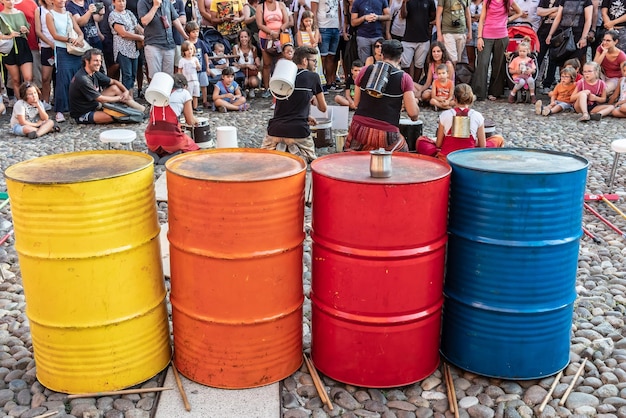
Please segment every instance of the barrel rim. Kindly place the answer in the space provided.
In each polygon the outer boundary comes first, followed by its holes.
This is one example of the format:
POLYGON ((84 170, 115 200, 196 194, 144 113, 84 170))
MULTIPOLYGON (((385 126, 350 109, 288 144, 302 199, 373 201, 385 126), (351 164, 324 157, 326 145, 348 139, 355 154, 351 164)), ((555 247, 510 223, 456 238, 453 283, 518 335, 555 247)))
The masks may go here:
POLYGON ((169 159, 165 164, 166 172, 170 173, 179 177, 195 180, 209 181, 219 183, 241 183, 241 179, 229 179, 225 178, 209 179, 199 178, 175 171, 172 167, 177 161, 201 154, 213 154, 238 153, 261 154, 272 154, 293 159, 301 165, 300 169, 296 170, 286 175, 266 177, 257 179, 246 179, 246 183, 264 182, 269 180, 282 179, 296 176, 307 170, 307 163, 301 157, 288 153, 274 150, 251 148, 217 148, 215 149, 202 149, 189 153, 183 153, 169 159))
POLYGON ((527 175, 532 174, 555 175, 577 172, 588 169, 590 162, 585 158, 575 154, 559 151, 535 148, 524 148, 518 147, 516 148, 475 148, 458 150, 451 153, 447 156, 448 161, 450 165, 454 165, 465 169, 483 172, 497 173, 509 175, 527 175), (547 172, 543 171, 530 172, 512 171, 505 171, 501 169, 495 169, 488 167, 481 167, 480 169, 470 165, 454 161, 455 154, 483 152, 505 152, 507 151, 512 151, 535 152, 539 153, 557 155, 576 159, 583 163, 583 166, 575 169, 558 171, 551 171, 547 172))
POLYGON ((149 167, 153 166, 155 160, 149 155, 141 152, 125 150, 89 150, 87 151, 79 151, 47 155, 33 158, 16 163, 7 168, 4 173, 5 178, 14 182, 24 184, 40 185, 73 184, 79 184, 118 178, 142 171, 149 167), (98 155, 110 154, 115 155, 125 154, 146 159, 146 164, 135 169, 131 169, 125 172, 107 176, 101 176, 96 178, 88 179, 60 181, 37 181, 17 178, 11 175, 11 171, 15 171, 20 166, 34 163, 36 161, 66 158, 73 156, 82 156, 87 154, 98 155))
POLYGON ((311 162, 311 171, 315 174, 322 175, 326 178, 358 184, 375 185, 406 185, 419 183, 420 184, 426 184, 432 182, 441 180, 450 176, 452 169, 448 163, 439 159, 421 154, 405 152, 394 152, 393 155, 395 157, 425 160, 439 165, 447 171, 439 176, 434 176, 423 181, 415 181, 411 182, 403 181, 393 181, 393 177, 383 178, 378 178, 368 177, 367 180, 347 179, 338 176, 331 173, 322 173, 318 170, 315 170, 315 166, 328 159, 337 158, 349 158, 350 155, 357 155, 361 156, 366 155, 369 159, 370 151, 349 151, 325 155, 317 158, 311 162))

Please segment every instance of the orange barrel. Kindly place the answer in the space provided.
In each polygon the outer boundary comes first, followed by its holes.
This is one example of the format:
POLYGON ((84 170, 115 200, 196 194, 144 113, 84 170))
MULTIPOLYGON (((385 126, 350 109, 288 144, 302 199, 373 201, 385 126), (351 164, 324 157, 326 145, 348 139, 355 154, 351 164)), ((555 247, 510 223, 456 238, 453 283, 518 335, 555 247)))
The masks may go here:
POLYGON ((160 257, 159 234, 160 228, 157 219, 152 158, 142 153, 126 151, 90 151, 47 156, 15 164, 5 171, 15 230, 15 244, 20 263, 39 381, 54 391, 70 393, 111 391, 134 385, 150 378, 166 367, 171 357, 164 284, 160 257))
POLYGON ((172 312, 174 343, 174 363, 181 373, 196 382, 219 388, 250 388, 269 384, 287 377, 299 368, 302 358, 302 308, 303 300, 302 275, 305 163, 300 158, 276 151, 232 148, 199 151, 178 156, 165 163, 167 169, 172 312))
POLYGON ((391 178, 374 178, 370 176, 370 153, 339 153, 316 159, 311 165, 313 175, 312 246, 312 354, 315 365, 326 375, 341 382, 368 387, 391 387, 405 385, 421 380, 429 375, 438 367, 445 247, 447 240, 446 229, 450 166, 436 159, 416 154, 393 153, 391 178))

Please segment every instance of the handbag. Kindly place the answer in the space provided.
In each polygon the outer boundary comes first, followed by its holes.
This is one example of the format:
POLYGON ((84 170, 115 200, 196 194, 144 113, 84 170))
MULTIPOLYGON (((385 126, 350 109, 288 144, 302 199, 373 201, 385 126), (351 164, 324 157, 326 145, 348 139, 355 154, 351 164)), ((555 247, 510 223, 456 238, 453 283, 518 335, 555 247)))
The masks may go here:
MULTIPOLYGON (((83 46, 74 45, 70 42, 66 42, 66 49, 69 54, 78 56, 82 56, 84 53, 92 48, 86 40, 83 40, 83 46)), ((78 35, 74 29, 72 23, 71 19, 68 14, 68 28, 67 30, 68 38, 78 38, 78 35)))
POLYGON ((567 27, 569 28, 564 29, 559 33, 552 38, 550 44, 550 58, 557 60, 564 57, 577 50, 577 47, 574 38, 573 32, 571 27, 567 27))
MULTIPOLYGON (((0 53, 6 55, 10 53, 12 48, 15 48, 15 53, 17 53, 17 46, 15 43, 15 38, 10 38, 12 39, 0 40, 0 53)), ((10 32, 14 32, 13 31, 10 25, 6 22, 4 18, 0 15, 0 21, 8 28, 10 32)))

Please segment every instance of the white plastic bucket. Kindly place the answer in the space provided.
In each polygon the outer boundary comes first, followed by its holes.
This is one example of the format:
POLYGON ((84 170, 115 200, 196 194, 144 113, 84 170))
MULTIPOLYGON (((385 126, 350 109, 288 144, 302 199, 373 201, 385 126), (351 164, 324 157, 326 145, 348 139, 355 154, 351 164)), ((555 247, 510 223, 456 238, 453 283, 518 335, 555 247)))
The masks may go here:
POLYGON ((169 74, 162 72, 158 72, 153 76, 152 80, 145 93, 145 98, 147 102, 153 106, 163 107, 169 105, 169 98, 174 84, 174 80, 169 74))
POLYGON ((296 77, 298 69, 296 64, 286 59, 281 59, 276 62, 274 72, 269 83, 269 87, 272 94, 275 98, 280 100, 289 98, 294 90, 296 77))
POLYGON ((237 133, 236 127, 230 126, 221 126, 216 128, 216 148, 238 148, 237 133))

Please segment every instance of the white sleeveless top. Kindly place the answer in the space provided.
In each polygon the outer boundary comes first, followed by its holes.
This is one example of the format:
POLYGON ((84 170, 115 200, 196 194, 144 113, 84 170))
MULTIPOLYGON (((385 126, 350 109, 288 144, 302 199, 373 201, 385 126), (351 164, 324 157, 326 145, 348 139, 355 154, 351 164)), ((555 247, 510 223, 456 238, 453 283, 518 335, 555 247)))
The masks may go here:
MULTIPOLYGON (((47 14, 51 11, 45 8, 46 7, 39 6, 40 13, 40 17, 41 29, 43 35, 47 38, 54 41, 54 39, 51 34, 49 30, 47 25, 46 18, 47 14)), ((39 46, 42 48, 49 48, 48 44, 39 40, 39 46)))
MULTIPOLYGON (((68 33, 67 28, 68 30, 68 22, 72 21, 68 12, 63 13, 59 13, 53 10, 49 10, 53 18, 55 27, 57 34, 62 37, 66 37, 68 33)), ((63 48, 66 48, 66 43, 54 39, 55 46, 63 48)))

